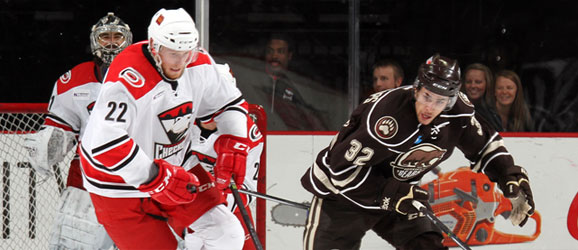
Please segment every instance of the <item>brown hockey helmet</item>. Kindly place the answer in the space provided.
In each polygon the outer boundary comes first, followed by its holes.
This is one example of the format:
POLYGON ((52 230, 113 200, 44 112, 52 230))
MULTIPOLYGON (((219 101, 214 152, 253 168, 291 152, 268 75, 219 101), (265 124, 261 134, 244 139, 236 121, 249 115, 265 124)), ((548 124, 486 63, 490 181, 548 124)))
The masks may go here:
POLYGON ((423 86, 428 90, 440 95, 452 97, 456 97, 461 88, 460 75, 461 75, 459 66, 457 60, 441 56, 439 54, 435 54, 419 67, 418 74, 413 85, 418 89, 423 86))

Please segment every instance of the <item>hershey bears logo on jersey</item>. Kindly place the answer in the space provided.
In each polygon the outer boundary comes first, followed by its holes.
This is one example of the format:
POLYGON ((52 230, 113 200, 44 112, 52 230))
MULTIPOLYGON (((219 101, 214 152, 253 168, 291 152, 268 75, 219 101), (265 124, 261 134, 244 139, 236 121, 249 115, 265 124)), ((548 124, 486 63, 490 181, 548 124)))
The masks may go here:
POLYGON ((379 119, 375 124, 374 131, 380 139, 388 139, 393 138, 396 134, 398 130, 398 126, 397 122, 393 117, 389 116, 384 116, 379 119))
POLYGON ((155 158, 166 158, 182 150, 185 146, 183 142, 187 135, 192 116, 192 102, 188 102, 157 115, 169 139, 170 144, 155 143, 155 158))
POLYGON ((395 161, 391 163, 393 176, 397 179, 401 181, 409 180, 440 161, 447 151, 447 150, 439 148, 438 146, 428 143, 420 144, 413 147, 407 152, 398 155, 395 161))

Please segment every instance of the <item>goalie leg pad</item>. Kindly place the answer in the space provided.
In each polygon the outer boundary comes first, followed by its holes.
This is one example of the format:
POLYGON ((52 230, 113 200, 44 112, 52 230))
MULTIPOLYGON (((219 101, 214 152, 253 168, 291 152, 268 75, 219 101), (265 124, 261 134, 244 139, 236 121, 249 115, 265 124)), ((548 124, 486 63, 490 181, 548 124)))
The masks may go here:
POLYGON ((187 249, 226 250, 241 250, 245 239, 244 231, 238 219, 223 205, 218 205, 206 212, 202 216, 189 226, 188 232, 193 232, 185 234, 185 245, 187 249), (202 248, 199 247, 202 241, 202 248))
POLYGON ((90 197, 88 192, 72 187, 67 187, 62 193, 58 211, 56 215, 50 242, 50 249, 109 249, 113 246, 113 242, 108 235, 102 225, 98 223, 90 197))

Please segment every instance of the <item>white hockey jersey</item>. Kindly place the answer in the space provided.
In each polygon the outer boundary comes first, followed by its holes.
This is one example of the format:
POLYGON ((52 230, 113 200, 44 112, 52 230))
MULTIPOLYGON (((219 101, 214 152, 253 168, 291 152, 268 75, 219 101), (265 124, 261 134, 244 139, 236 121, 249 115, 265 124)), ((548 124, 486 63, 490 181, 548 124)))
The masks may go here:
MULTIPOLYGON (((243 189, 257 191, 257 186, 258 174, 261 162, 261 156, 264 146, 264 138, 257 126, 250 117, 247 119, 248 125, 249 151, 247 156, 245 176, 244 181, 242 184, 243 189)), ((191 127, 192 133, 192 140, 199 143, 193 143, 187 157, 192 157, 190 166, 194 166, 200 164, 208 171, 212 173, 217 157, 214 147, 215 142, 222 133, 218 130, 206 136, 198 126, 191 127)), ((228 208, 232 211, 235 209, 235 201, 232 194, 228 194, 226 199, 227 199, 228 208)), ((253 198, 252 196, 247 196, 247 204, 251 203, 253 198)))
POLYGON ((66 131, 70 131, 82 136, 89 116, 102 85, 97 76, 97 67, 94 62, 90 61, 79 64, 61 76, 55 83, 49 105, 49 113, 46 117, 45 121, 45 125, 57 127, 66 131))
POLYGON ((129 46, 116 57, 110 67, 81 141, 80 153, 85 187, 89 192, 108 197, 149 197, 147 193, 140 192, 137 187, 151 179, 152 159, 161 158, 175 165, 182 165, 187 147, 191 144, 190 128, 196 118, 205 121, 215 120, 220 131, 225 134, 231 134, 238 137, 247 138, 247 103, 242 99, 240 91, 217 72, 213 59, 205 52, 200 52, 197 60, 186 67, 181 78, 175 81, 165 79, 158 72, 153 59, 147 49, 148 42, 142 42, 129 46))

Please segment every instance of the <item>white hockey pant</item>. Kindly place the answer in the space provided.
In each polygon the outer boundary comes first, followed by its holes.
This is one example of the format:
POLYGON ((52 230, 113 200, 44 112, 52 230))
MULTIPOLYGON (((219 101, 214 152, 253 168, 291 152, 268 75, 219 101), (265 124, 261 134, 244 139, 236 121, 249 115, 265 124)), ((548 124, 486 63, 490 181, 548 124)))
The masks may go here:
POLYGON ((241 250, 244 243, 244 231, 240 222, 224 205, 218 205, 205 213, 197 220, 188 227, 195 232, 185 234, 185 246, 187 250, 241 250))

